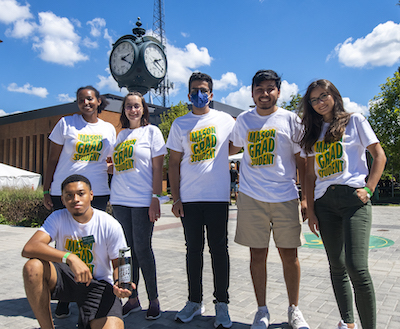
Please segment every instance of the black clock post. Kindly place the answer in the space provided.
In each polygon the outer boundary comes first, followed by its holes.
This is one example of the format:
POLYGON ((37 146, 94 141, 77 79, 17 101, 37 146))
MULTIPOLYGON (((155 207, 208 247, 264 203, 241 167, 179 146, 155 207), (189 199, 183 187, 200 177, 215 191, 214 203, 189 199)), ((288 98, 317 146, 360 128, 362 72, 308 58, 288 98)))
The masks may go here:
POLYGON ((133 35, 126 35, 121 37, 113 44, 113 48, 110 56, 109 63, 112 76, 117 82, 120 88, 125 87, 130 91, 138 91, 144 95, 152 88, 156 89, 165 76, 167 71, 167 59, 164 51, 164 47, 159 40, 150 36, 144 36, 146 30, 141 27, 140 17, 137 19, 136 28, 132 29, 133 35))

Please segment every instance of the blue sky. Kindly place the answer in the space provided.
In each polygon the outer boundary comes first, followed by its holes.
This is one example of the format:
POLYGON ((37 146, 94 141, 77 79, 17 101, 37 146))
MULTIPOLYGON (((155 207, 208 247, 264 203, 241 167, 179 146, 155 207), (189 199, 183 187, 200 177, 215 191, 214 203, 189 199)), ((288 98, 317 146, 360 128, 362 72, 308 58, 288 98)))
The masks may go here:
MULTIPOLYGON (((400 7, 397 0, 338 0, 334 1, 306 0, 208 0, 199 1, 165 0, 165 28, 167 40, 168 76, 176 87, 169 94, 170 105, 187 100, 187 81, 192 72, 198 70, 210 74, 214 80, 214 99, 243 109, 253 104, 250 91, 251 78, 258 69, 273 69, 283 78, 281 101, 288 101, 293 93, 304 93, 309 83, 316 79, 324 78, 333 82, 342 94, 347 109, 352 112, 360 112, 368 116, 368 102, 380 92, 380 85, 395 72, 400 64, 400 7)), ((121 35, 130 34, 139 15, 145 29, 151 30, 153 26, 153 0, 78 1, 74 0, 62 1, 0 0, 0 69, 0 115, 43 108, 74 100, 76 88, 90 84, 98 88, 101 93, 126 94, 126 90, 120 90, 109 73, 108 60, 112 45, 121 35)))

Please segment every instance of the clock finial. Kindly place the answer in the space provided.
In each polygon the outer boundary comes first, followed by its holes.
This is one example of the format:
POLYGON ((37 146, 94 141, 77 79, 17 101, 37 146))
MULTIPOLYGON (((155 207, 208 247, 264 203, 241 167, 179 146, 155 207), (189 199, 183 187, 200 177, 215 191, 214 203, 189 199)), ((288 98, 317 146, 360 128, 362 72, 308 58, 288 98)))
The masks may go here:
POLYGON ((138 22, 137 20, 136 25, 137 27, 133 29, 132 30, 132 31, 135 36, 140 38, 141 37, 146 33, 146 30, 143 28, 141 28, 142 24, 140 20, 140 17, 138 17, 138 22))

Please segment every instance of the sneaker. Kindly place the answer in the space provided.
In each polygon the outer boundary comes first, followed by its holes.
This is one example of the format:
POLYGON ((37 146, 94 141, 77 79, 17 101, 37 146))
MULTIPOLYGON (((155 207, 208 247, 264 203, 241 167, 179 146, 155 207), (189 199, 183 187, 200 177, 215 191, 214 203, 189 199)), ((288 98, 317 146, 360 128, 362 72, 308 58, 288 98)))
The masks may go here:
MULTIPOLYGON (((338 329, 349 329, 349 328, 346 323, 345 324, 343 320, 341 320, 337 328, 338 329)), ((358 327, 356 323, 354 323, 355 327, 354 325, 354 329, 357 329, 358 327)))
POLYGON ((297 306, 293 305, 288 307, 288 322, 290 326, 294 329, 309 329, 309 326, 305 320, 302 314, 302 313, 297 306))
POLYGON ((142 310, 142 308, 138 299, 136 299, 136 302, 132 305, 130 302, 130 300, 127 301, 123 307, 122 311, 123 317, 124 318, 128 316, 129 314, 137 312, 142 310))
POLYGON ((153 320, 158 319, 161 315, 160 308, 158 300, 156 301, 158 302, 152 302, 150 301, 149 307, 146 314, 145 318, 148 320, 153 320))
POLYGON ((214 327, 217 328, 220 326, 224 328, 229 328, 233 325, 232 324, 228 311, 228 307, 227 303, 221 302, 217 302, 215 305, 216 316, 215 318, 214 327))
POLYGON ((175 319, 177 321, 179 321, 185 323, 190 322, 196 315, 200 315, 205 312, 205 308, 203 304, 204 303, 197 303, 189 301, 188 300, 184 308, 176 314, 175 319))
POLYGON ((259 307, 254 319, 251 329, 267 329, 269 325, 270 315, 267 307, 266 306, 264 307, 259 307))
POLYGON ((65 302, 59 301, 56 308, 55 313, 56 318, 61 319, 69 317, 71 314, 71 312, 69 308, 69 302, 65 302))

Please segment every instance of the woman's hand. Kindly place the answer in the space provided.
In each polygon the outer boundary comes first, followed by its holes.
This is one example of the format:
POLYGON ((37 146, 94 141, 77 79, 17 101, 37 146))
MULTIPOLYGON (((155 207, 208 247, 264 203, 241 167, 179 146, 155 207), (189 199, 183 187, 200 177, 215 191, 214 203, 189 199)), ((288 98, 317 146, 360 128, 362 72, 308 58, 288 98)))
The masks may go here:
POLYGON ((368 191, 363 188, 358 188, 360 189, 356 189, 356 192, 359 199, 365 204, 368 202, 369 198, 368 191))
POLYGON ((151 204, 149 208, 149 218, 151 222, 153 222, 157 221, 160 217, 160 203, 157 197, 152 197, 151 204))
POLYGON ((48 194, 44 194, 44 198, 43 202, 45 207, 47 208, 45 209, 51 210, 53 206, 52 200, 50 194, 46 193, 48 194))

